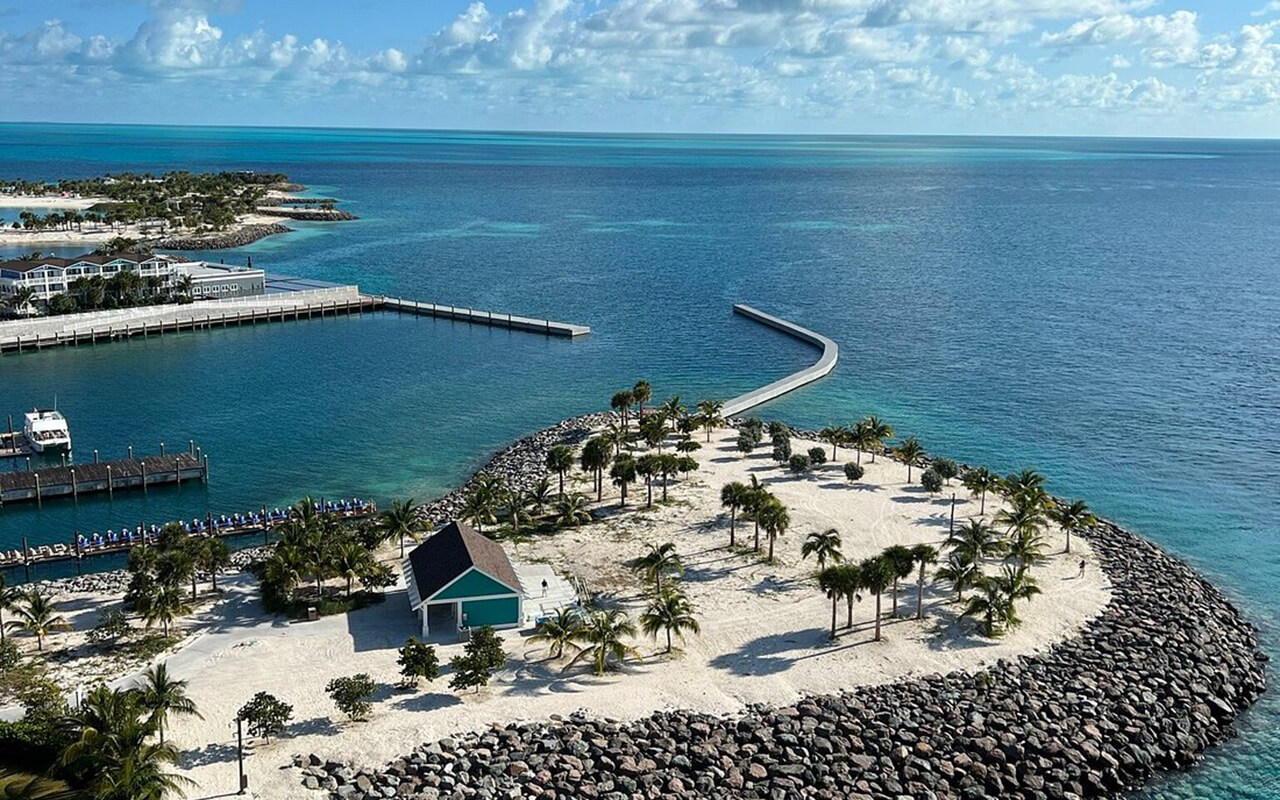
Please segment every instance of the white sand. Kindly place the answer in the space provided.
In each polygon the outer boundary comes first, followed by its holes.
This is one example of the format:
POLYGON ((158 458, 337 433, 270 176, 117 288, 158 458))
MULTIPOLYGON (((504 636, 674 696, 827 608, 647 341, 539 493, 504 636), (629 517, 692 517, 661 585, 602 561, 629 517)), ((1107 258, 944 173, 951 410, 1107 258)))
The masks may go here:
MULTIPOLYGON (((947 531, 950 491, 957 492, 956 520, 977 514, 978 504, 959 486, 934 499, 905 484, 906 468, 883 458, 867 466, 865 481, 854 487, 843 478, 842 467, 852 452, 800 479, 789 476, 769 461, 766 447, 748 460, 735 453, 733 431, 719 431, 698 455, 704 469, 685 484, 672 487, 670 505, 634 513, 644 487, 633 488, 632 512, 512 548, 516 561, 545 561, 583 577, 591 587, 612 589, 636 613, 639 585, 620 562, 640 554, 648 543, 674 542, 686 563, 685 587, 696 603, 703 628, 673 659, 660 656, 661 642, 637 641, 646 661, 600 679, 579 668, 565 673, 515 631, 506 636, 511 665, 484 692, 459 696, 447 689, 447 676, 418 692, 381 691, 369 722, 348 723, 339 716, 322 690, 331 677, 364 671, 388 685, 397 681, 396 648, 418 628, 401 588, 391 593, 385 604, 344 616, 295 625, 261 616, 250 581, 239 580, 215 613, 225 620, 168 661, 172 672, 187 681, 204 720, 177 720, 171 738, 187 751, 183 765, 200 786, 190 797, 215 797, 234 790, 237 781, 232 717, 256 691, 265 690, 294 705, 294 720, 284 740, 257 747, 248 764, 252 793, 269 798, 316 797, 300 786, 298 771, 282 768, 296 752, 378 766, 428 740, 502 721, 539 718, 584 709, 598 715, 635 719, 658 709, 681 707, 728 714, 751 702, 787 703, 800 696, 952 669, 977 669, 996 660, 1038 650, 1071 634, 1106 605, 1110 589, 1084 541, 1067 557, 1059 531, 1047 537, 1052 558, 1034 571, 1045 594, 1020 609, 1024 625, 997 642, 978 638, 970 621, 957 622, 957 608, 942 586, 926 588, 926 621, 914 622, 915 585, 903 585, 899 620, 884 622, 884 642, 872 642, 873 597, 854 605, 855 629, 829 642, 830 605, 811 580, 812 563, 799 563, 800 544, 808 532, 834 527, 842 533, 846 557, 862 559, 890 544, 941 543, 947 531), (718 503, 721 485, 755 474, 790 508, 791 528, 777 543, 777 564, 726 550, 729 524, 718 503), (1075 577, 1081 557, 1090 562, 1083 578, 1075 577)), ((442 664, 462 649, 453 644, 437 647, 442 664)), ((750 541, 751 525, 739 527, 739 543, 750 541)), ((996 512, 996 502, 988 497, 988 516, 996 512)))
POLYGON ((110 202, 109 198, 72 196, 37 196, 0 194, 0 208, 41 209, 49 211, 58 210, 85 210, 96 204, 104 202, 110 202))
MULTIPOLYGON (((117 237, 137 239, 174 236, 197 236, 196 232, 177 227, 162 230, 155 222, 145 224, 117 224, 114 229, 105 223, 83 223, 78 230, 36 230, 14 229, 9 225, 0 226, 0 246, 36 244, 78 246, 100 245, 117 237)), ((0 207, 44 208, 48 210, 85 209, 102 200, 93 198, 25 198, 0 196, 0 207), (46 201, 42 203, 19 202, 19 200, 46 201)), ((261 214, 245 214, 238 217, 236 223, 216 235, 234 232, 243 226, 257 224, 277 224, 282 222, 282 218, 261 214)), ((81 253, 58 253, 65 257, 81 253)))

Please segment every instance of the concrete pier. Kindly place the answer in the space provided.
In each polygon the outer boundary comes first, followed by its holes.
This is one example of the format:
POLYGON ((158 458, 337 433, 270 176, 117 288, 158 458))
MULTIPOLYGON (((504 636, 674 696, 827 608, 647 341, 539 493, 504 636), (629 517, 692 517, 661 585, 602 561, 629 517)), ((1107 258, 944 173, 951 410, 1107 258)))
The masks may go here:
POLYGON ((767 326, 774 328, 809 344, 821 351, 821 356, 813 365, 760 388, 731 399, 724 404, 721 413, 726 418, 739 415, 750 409, 765 403, 826 376, 835 368, 839 352, 838 345, 827 337, 789 321, 776 317, 744 304, 734 304, 734 312, 767 326))
POLYGON ((590 333, 590 327, 495 312, 406 300, 399 298, 379 297, 382 309, 404 313, 458 320, 473 324, 479 324, 572 338, 590 333))

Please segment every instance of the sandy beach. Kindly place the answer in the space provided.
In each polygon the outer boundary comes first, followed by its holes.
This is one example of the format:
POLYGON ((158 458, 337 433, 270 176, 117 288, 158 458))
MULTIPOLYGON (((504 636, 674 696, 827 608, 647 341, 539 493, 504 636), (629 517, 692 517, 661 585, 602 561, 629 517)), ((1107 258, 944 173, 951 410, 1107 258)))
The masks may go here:
MULTIPOLYGON (((1073 554, 1063 555, 1064 537, 1056 530, 1047 535, 1049 559, 1033 571, 1045 593, 1020 609, 1024 624, 1000 640, 981 639, 942 585, 926 587, 924 622, 915 622, 915 582, 902 586, 898 620, 885 619, 883 642, 872 642, 874 599, 866 597, 854 607, 854 629, 829 640, 830 604, 811 579, 813 563, 800 561, 800 546, 807 533, 833 527, 841 532, 846 557, 859 560, 890 544, 941 543, 947 532, 951 491, 957 494, 956 520, 978 515, 978 504, 958 485, 933 498, 906 482, 906 467, 885 458, 862 460, 868 474, 856 485, 845 480, 841 466, 855 455, 842 449, 839 460, 800 478, 784 473, 761 451, 745 459, 734 449, 734 431, 720 430, 697 454, 702 470, 671 489, 671 503, 644 510, 644 486, 632 487, 629 509, 617 513, 616 495, 606 494, 599 522, 507 547, 514 562, 544 562, 582 578, 591 588, 610 592, 636 616, 642 587, 623 563, 653 544, 672 541, 686 561, 685 588, 696 605, 703 630, 667 658, 656 641, 636 640, 644 659, 602 679, 552 660, 543 648, 526 643, 527 632, 505 633, 509 666, 478 694, 459 695, 446 688, 447 676, 415 692, 397 691, 396 648, 418 628, 401 586, 394 588, 382 605, 312 623, 291 623, 261 615, 251 580, 232 580, 222 601, 209 611, 203 634, 167 661, 173 674, 190 682, 190 693, 205 718, 175 720, 172 738, 184 750, 183 771, 200 784, 192 798, 214 797, 235 789, 236 767, 232 721, 238 708, 257 691, 267 691, 294 705, 294 719, 283 739, 255 747, 248 763, 251 791, 260 798, 315 797, 300 785, 297 770, 283 769, 295 752, 377 766, 425 741, 501 721, 533 719, 585 709, 595 715, 629 719, 672 707, 731 714, 749 703, 784 703, 805 695, 954 669, 976 670, 999 659, 1036 651, 1067 637, 1100 612, 1110 597, 1108 583, 1084 541, 1073 540, 1073 554), (791 509, 791 529, 776 543, 777 563, 728 548, 728 519, 718 503, 721 485, 755 475, 791 509), (366 672, 383 684, 368 722, 346 722, 322 691, 330 677, 366 672), (1076 576, 1081 558, 1087 562, 1083 578, 1076 576)), ((458 644, 439 644, 442 664, 462 649, 458 644)), ((739 543, 750 543, 751 525, 739 526, 739 543)), ((998 502, 988 497, 987 517, 998 511, 998 502)), ((883 612, 890 614, 891 598, 886 592, 883 612)))
MULTIPOLYGON (((118 237, 137 239, 178 236, 187 236, 183 229, 175 228, 164 231, 153 225, 117 224, 114 229, 108 225, 100 223, 83 223, 80 230, 46 230, 40 231, 16 230, 11 227, 0 227, 0 246, 51 245, 64 245, 77 248, 74 252, 58 252, 60 256, 69 257, 82 254, 84 248, 100 245, 118 237)), ((232 233, 239 228, 250 225, 272 225, 280 222, 280 218, 262 214, 246 214, 238 216, 236 224, 216 235, 224 235, 232 233)), ((71 206, 47 206, 48 210, 71 208, 71 206)), ((7 207, 24 207, 16 203, 7 207)))

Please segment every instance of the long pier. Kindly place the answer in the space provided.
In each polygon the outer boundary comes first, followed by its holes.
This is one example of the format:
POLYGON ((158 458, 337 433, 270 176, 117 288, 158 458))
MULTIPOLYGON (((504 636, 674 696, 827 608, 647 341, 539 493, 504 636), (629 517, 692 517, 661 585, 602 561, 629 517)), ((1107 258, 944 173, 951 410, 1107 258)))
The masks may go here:
POLYGON ((499 312, 436 304, 375 295, 359 294, 354 287, 335 287, 351 291, 320 290, 312 297, 300 298, 291 293, 281 293, 279 305, 271 305, 272 295, 203 302, 199 306, 149 307, 133 317, 117 312, 97 324, 91 316, 103 312, 87 312, 84 318, 77 319, 78 315, 32 320, 28 324, 0 323, 0 354, 29 352, 54 347, 93 345, 115 341, 224 327, 299 320, 380 311, 388 311, 456 320, 472 324, 491 326, 561 337, 575 338, 590 333, 590 327, 499 312), (158 308, 170 313, 157 313, 158 308))
POLYGON ((540 333, 548 335, 572 338, 589 334, 590 327, 502 313, 428 303, 379 296, 379 300, 385 310, 417 315, 458 320, 470 323, 540 333))
POLYGON ((820 379, 830 373, 836 366, 839 350, 838 345, 827 337, 794 323, 766 313, 745 304, 734 304, 734 312, 767 326, 774 328, 809 344, 822 351, 819 359, 812 365, 765 386, 734 398, 725 403, 721 412, 724 417, 732 417, 820 379))
POLYGON ((176 454, 160 455, 19 471, 0 472, 0 508, 9 503, 32 501, 38 504, 49 498, 68 497, 75 498, 82 494, 105 492, 112 495, 117 490, 145 489, 151 486, 180 483, 191 480, 208 481, 208 455, 183 452, 176 454))

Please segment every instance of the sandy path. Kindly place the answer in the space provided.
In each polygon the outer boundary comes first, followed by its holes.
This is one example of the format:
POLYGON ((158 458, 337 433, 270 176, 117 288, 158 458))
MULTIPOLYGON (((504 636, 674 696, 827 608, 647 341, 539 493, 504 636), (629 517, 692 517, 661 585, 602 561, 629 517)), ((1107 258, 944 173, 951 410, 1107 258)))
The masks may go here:
MULTIPOLYGON (((834 527, 841 532, 847 557, 864 558, 892 543, 940 543, 947 533, 950 492, 934 499, 905 484, 906 467, 880 458, 857 487, 844 480, 842 466, 851 453, 801 479, 784 474, 761 452, 745 460, 733 448, 734 432, 720 430, 698 455, 704 469, 690 481, 672 488, 671 505, 625 514, 511 548, 515 560, 548 562, 573 571, 595 588, 610 588, 635 613, 640 589, 621 562, 643 552, 647 544, 673 541, 686 561, 685 587, 697 605, 703 630, 670 659, 649 639, 636 642, 646 659, 602 680, 577 670, 564 673, 516 633, 506 634, 511 665, 482 693, 460 697, 447 690, 445 678, 415 694, 383 689, 370 721, 350 724, 336 715, 322 688, 331 677, 363 671, 388 684, 396 680, 396 647, 417 630, 402 589, 392 592, 384 604, 342 617, 294 625, 261 618, 248 583, 237 584, 220 608, 226 621, 169 661, 172 672, 186 679, 205 720, 179 720, 172 738, 188 752, 183 764, 200 785, 193 798, 218 796, 235 788, 234 734, 229 725, 237 709, 256 691, 266 690, 295 705, 294 722, 284 740, 258 747, 248 762, 252 791, 265 798, 315 797, 300 786, 297 771, 281 768, 295 752, 376 765, 408 752, 420 742, 499 721, 538 718, 585 709, 599 715, 633 719, 663 708, 685 707, 729 714, 749 702, 788 703, 799 696, 958 668, 975 669, 995 660, 1040 649, 1070 634, 1100 610, 1109 597, 1106 580, 1082 541, 1066 557, 1060 532, 1047 536, 1052 557, 1035 571, 1045 594, 1020 610, 1025 623, 997 643, 977 638, 941 586, 926 589, 926 621, 914 622, 915 583, 903 587, 899 620, 884 620, 884 642, 872 642, 872 597, 854 605, 854 627, 832 643, 827 636, 831 607, 808 576, 813 564, 799 562, 800 545, 807 532, 834 527), (755 473, 791 509, 792 527, 777 543, 777 564, 727 550, 728 521, 719 508, 719 487, 755 473), (1076 577, 1078 559, 1090 561, 1083 578, 1076 577)), ((976 514, 979 506, 957 485, 957 521, 976 514)), ((457 644, 438 647, 442 663, 461 650, 457 644)), ((739 543, 750 541, 751 525, 739 527, 739 543)), ((642 487, 631 498, 644 503, 642 487)), ((997 504, 988 498, 988 516, 997 504)))

